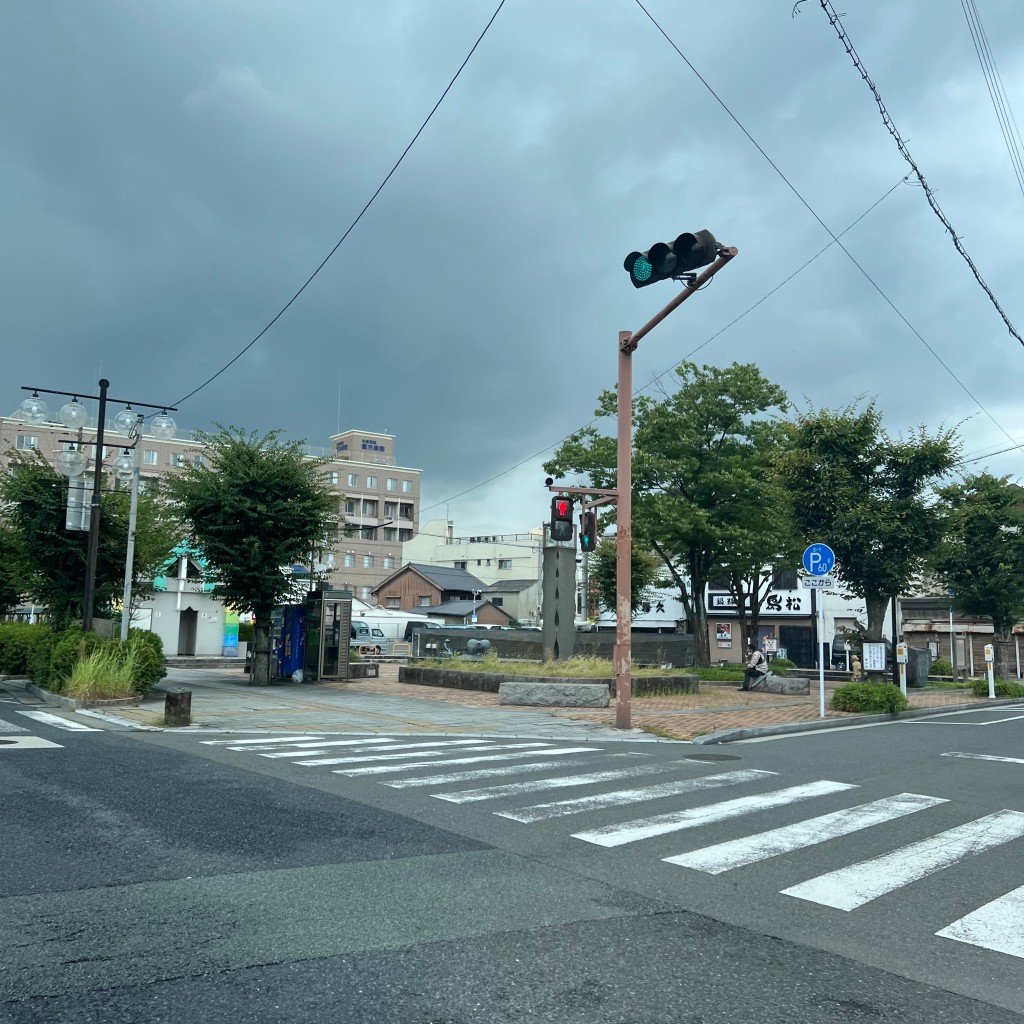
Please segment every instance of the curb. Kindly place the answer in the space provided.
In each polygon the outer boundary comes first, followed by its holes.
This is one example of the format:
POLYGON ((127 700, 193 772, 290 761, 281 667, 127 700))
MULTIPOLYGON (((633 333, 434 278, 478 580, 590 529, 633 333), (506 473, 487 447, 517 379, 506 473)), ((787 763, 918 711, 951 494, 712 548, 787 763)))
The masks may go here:
POLYGON ((951 705, 930 709, 914 709, 899 713, 860 716, 855 718, 818 720, 766 726, 729 729, 696 737, 691 742, 702 745, 721 744, 765 736, 782 735, 889 723, 914 718, 930 717, 953 712, 978 710, 1004 706, 1022 706, 1024 698, 994 699, 980 706, 976 703, 951 705))
POLYGON ((99 707, 136 707, 142 702, 142 696, 112 700, 94 701, 88 701, 62 696, 40 688, 29 682, 26 687, 27 691, 49 705, 76 710, 99 707))

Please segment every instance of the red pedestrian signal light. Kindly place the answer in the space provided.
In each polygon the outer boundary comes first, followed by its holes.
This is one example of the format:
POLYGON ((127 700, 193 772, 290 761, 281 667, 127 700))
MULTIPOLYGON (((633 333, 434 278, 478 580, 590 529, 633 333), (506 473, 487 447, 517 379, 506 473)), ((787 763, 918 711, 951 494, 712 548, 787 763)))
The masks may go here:
POLYGON ((571 497, 557 496, 552 499, 551 506, 550 535, 552 541, 566 542, 574 539, 573 509, 574 503, 571 497))
POLYGON ((625 258, 624 265, 634 287, 640 288, 659 281, 678 278, 685 274, 713 262, 717 256, 720 246, 711 232, 705 229, 694 233, 684 232, 671 243, 658 242, 645 252, 632 252, 625 258))

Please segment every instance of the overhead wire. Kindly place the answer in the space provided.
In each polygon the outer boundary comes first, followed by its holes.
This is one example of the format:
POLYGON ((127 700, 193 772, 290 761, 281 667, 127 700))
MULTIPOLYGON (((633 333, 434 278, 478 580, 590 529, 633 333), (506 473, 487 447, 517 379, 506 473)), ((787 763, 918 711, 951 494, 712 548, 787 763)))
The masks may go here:
POLYGON ((940 207, 933 192, 894 123, 875 84, 868 74, 862 61, 840 21, 840 15, 835 12, 830 0, 819 0, 819 4, 831 23, 851 60, 872 93, 884 124, 896 142, 900 153, 911 167, 921 186, 930 206, 952 239, 955 247, 969 267, 978 283, 985 292, 1006 325, 1010 333, 1024 347, 1024 339, 1010 320, 963 245, 959 236, 940 207))
POLYGON ((240 351, 213 375, 173 404, 178 407, 215 380, 236 362, 268 332, 299 297, 346 240, 392 177, 429 123, 466 66, 503 7, 506 0, 500 1, 481 32, 436 102, 411 139, 370 197, 340 238, 316 268, 292 296, 256 336, 251 339, 240 351))
MULTIPOLYGON (((769 164, 794 195, 828 234, 886 303, 948 374, 974 403, 1013 444, 1018 443, 993 416, 914 326, 888 295, 847 248, 752 135, 687 57, 640 0, 635 0, 636 4, 741 131, 769 164)), ((929 190, 912 159, 911 165, 917 173, 924 189, 929 190)), ((1015 331, 1004 314, 1004 319, 1015 335, 1015 331)), ((929 201, 934 203, 933 197, 929 197, 929 201)), ((828 1, 820 0, 823 5, 828 1)))

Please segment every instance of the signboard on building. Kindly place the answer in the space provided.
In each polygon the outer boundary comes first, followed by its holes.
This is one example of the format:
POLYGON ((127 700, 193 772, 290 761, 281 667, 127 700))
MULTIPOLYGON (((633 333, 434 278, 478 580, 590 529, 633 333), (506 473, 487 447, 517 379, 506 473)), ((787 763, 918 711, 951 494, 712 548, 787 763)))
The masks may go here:
POLYGON ((716 641, 719 648, 731 648, 732 644, 732 623, 716 623, 715 629, 716 633, 716 641))

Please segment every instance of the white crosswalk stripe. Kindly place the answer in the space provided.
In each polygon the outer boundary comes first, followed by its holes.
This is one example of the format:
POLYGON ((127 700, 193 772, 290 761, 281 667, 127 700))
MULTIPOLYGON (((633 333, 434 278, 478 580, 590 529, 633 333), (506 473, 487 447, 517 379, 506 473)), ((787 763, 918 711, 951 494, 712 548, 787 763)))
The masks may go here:
MULTIPOLYGON (((246 747, 229 747, 230 750, 238 750, 244 752, 281 751, 282 746, 294 747, 294 753, 300 753, 309 756, 324 752, 329 748, 354 746, 366 749, 383 749, 398 742, 390 738, 383 738, 371 740, 363 739, 298 741, 285 744, 277 744, 269 743, 261 745, 257 744, 246 747)), ((279 756, 287 756, 286 753, 279 756)))
MULTIPOLYGON (((431 748, 461 748, 473 750, 492 749, 491 745, 481 745, 478 739, 436 741, 402 744, 394 743, 383 745, 358 747, 357 753, 361 755, 368 751, 387 751, 386 757, 366 757, 349 754, 338 757, 296 761, 295 763, 305 766, 315 766, 339 764, 354 760, 383 760, 387 757, 412 757, 431 748)), ((423 756, 434 756, 425 752, 423 756)), ((308 756, 307 751, 301 756, 308 756)))
POLYGON ((795 786, 762 795, 745 797, 651 817, 573 834, 574 838, 605 847, 613 847, 742 815, 770 809, 803 800, 856 788, 851 784, 822 780, 795 786))
POLYGON ((715 874, 815 845, 946 802, 944 799, 905 793, 819 816, 769 831, 754 834, 743 838, 706 847, 680 855, 664 858, 665 862, 715 874))
POLYGON ((526 823, 613 806, 633 805, 640 802, 666 797, 707 790, 759 780, 776 774, 757 770, 738 770, 731 772, 681 780, 655 785, 586 796, 530 806, 517 811, 493 812, 499 816, 526 823))
MULTIPOLYGON (((424 767, 433 768, 443 766, 479 763, 537 756, 537 749, 493 755, 484 755, 431 762, 429 761, 414 762, 398 765, 375 766, 349 769, 335 769, 333 773, 354 776, 393 773, 424 767)), ((542 752, 547 757, 588 752, 596 752, 599 748, 587 747, 570 747, 558 749, 546 749, 542 752)), ((523 744, 523 746, 539 746, 532 744, 523 744)))
POLYGON ((423 787, 514 775, 550 769, 563 769, 570 766, 574 767, 590 763, 584 759, 570 759, 559 761, 541 761, 445 773, 423 777, 415 777, 388 781, 383 779, 380 784, 397 789, 423 787))
POLYGON ((1024 959, 1024 885, 988 903, 936 933, 938 937, 947 938, 1024 959))
MULTIPOLYGON (((578 775, 537 779, 521 782, 446 793, 431 794, 434 798, 454 803, 466 803, 501 798, 545 790, 597 784, 627 778, 661 774, 678 768, 676 761, 663 764, 637 766, 578 775)), ((520 771, 523 765, 506 771, 520 771)))
POLYGON ((848 911, 974 855, 1024 836, 1024 813, 1008 810, 1002 810, 898 849, 888 854, 836 870, 783 890, 783 894, 848 911))
MULTIPOLYGON (((204 745, 224 745, 233 750, 253 749, 244 745, 269 744, 279 744, 303 741, 316 741, 323 740, 322 736, 306 734, 293 735, 272 737, 268 736, 263 736, 255 738, 241 739, 233 738, 229 739, 207 740, 200 741, 204 745)), ((380 739, 374 735, 373 740, 380 739)))
POLYGON ((102 730, 87 726, 81 723, 42 711, 34 709, 18 709, 17 713, 38 722, 60 729, 68 731, 91 732, 101 732, 102 730))
MULTIPOLYGON (((461 746, 457 749, 456 744, 445 745, 445 749, 437 750, 409 750, 399 753, 393 753, 366 755, 361 752, 350 756, 312 761, 298 761, 294 763, 306 766, 314 765, 347 764, 366 762, 399 761, 414 758, 440 758, 454 752, 458 753, 500 750, 515 750, 529 748, 533 751, 546 745, 538 742, 527 743, 497 745, 495 744, 461 746)), ((443 761, 438 763, 449 763, 443 761)))

